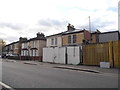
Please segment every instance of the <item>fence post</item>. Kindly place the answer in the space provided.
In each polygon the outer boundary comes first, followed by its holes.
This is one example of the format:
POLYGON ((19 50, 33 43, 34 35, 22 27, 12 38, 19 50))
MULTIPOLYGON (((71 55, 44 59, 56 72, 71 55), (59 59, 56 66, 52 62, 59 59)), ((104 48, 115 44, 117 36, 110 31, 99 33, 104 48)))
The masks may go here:
POLYGON ((113 46, 112 42, 109 42, 109 56, 110 66, 113 67, 114 67, 114 63, 113 52, 113 46))
POLYGON ((82 49, 82 45, 80 45, 79 48, 79 52, 80 64, 83 64, 83 56, 82 58, 83 53, 82 49))
POLYGON ((67 50, 67 46, 66 48, 65 57, 65 64, 69 63, 67 62, 68 60, 67 50))
POLYGON ((119 58, 120 54, 120 39, 118 42, 118 68, 120 68, 120 56, 119 58))
POLYGON ((113 44, 113 50, 114 58, 113 56, 114 60, 114 67, 119 68, 120 68, 120 57, 119 59, 120 53, 120 41, 114 41, 113 44))

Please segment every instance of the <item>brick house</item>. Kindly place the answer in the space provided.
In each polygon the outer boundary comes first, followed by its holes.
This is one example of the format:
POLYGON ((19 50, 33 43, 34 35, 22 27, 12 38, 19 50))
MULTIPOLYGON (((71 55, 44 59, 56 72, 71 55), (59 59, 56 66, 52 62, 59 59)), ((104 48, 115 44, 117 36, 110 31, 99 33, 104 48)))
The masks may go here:
POLYGON ((83 62, 82 57, 82 44, 87 44, 89 43, 91 39, 91 35, 89 31, 85 30, 75 29, 73 25, 68 24, 67 29, 67 31, 52 35, 48 36, 47 37, 47 47, 43 49, 43 62, 59 63, 64 64, 75 64, 75 65, 79 64, 83 62))
POLYGON ((46 39, 43 33, 37 33, 37 37, 29 39, 29 40, 22 42, 21 53, 21 59, 23 59, 26 60, 24 59, 31 60, 37 60, 42 61, 43 51, 43 47, 46 47, 46 39))
POLYGON ((91 37, 90 32, 84 29, 85 30, 75 29, 74 26, 69 24, 67 27, 69 29, 67 31, 62 33, 62 46, 67 46, 76 45, 80 45, 84 43, 84 44, 89 43, 89 42, 91 39, 91 37))
POLYGON ((19 57, 21 53, 21 42, 25 41, 27 39, 25 38, 20 37, 19 39, 20 40, 9 44, 5 46, 4 45, 3 52, 3 57, 5 57, 9 59, 19 59, 19 57))
POLYGON ((90 43, 98 43, 99 41, 99 34, 102 33, 98 30, 96 30, 96 31, 91 33, 91 39, 90 43))
POLYGON ((89 31, 85 30, 75 29, 73 25, 69 24, 68 23, 67 30, 67 31, 52 35, 48 36, 47 37, 47 47, 60 47, 65 46, 76 45, 80 45, 84 43, 89 43, 91 39, 91 35, 89 31))

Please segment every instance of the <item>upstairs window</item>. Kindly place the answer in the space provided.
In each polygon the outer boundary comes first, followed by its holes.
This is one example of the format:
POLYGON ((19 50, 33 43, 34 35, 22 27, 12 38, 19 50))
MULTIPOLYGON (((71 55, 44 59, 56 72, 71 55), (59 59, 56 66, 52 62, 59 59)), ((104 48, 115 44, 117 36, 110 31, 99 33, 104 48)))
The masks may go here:
POLYGON ((76 43, 76 35, 73 35, 73 43, 76 43))
POLYGON ((26 42, 24 48, 27 48, 27 44, 26 42))
POLYGON ((52 37, 51 41, 51 45, 54 45, 54 39, 52 37))
POLYGON ((68 38, 68 44, 72 43, 71 42, 71 35, 69 35, 68 38))
POLYGON ((55 45, 57 45, 57 38, 55 38, 55 45))
POLYGON ((37 41, 33 41, 33 48, 37 48, 37 41))
POLYGON ((22 48, 24 48, 24 43, 22 43, 22 48))

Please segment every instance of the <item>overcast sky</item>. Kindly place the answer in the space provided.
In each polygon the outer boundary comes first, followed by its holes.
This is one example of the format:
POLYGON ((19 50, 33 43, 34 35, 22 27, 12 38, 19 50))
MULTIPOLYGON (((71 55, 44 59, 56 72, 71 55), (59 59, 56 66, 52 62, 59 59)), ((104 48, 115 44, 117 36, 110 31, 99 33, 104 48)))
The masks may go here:
POLYGON ((102 32, 109 31, 113 31, 118 30, 118 1, 120 0, 0 0, 0 38, 1 38, 7 42, 7 44, 16 41, 18 41, 19 37, 26 37, 31 38, 36 37, 36 33, 39 32, 43 32, 46 36, 62 32, 67 30, 67 26, 69 22, 70 23, 76 27, 74 28, 81 29, 88 29, 89 27, 89 15, 91 18, 91 25, 93 32, 95 29, 99 29, 102 32))

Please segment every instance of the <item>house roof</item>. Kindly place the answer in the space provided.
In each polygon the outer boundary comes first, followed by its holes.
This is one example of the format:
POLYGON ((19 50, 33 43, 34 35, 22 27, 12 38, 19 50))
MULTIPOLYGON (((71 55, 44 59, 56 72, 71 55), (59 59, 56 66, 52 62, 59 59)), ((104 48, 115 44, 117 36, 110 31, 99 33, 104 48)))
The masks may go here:
POLYGON ((48 38, 50 37, 62 35, 62 31, 61 33, 50 35, 45 37, 48 38))
POLYGON ((22 43, 26 43, 34 40, 46 40, 46 38, 44 37, 36 37, 34 38, 33 38, 28 39, 30 40, 22 41, 22 43))
POLYGON ((74 29, 76 30, 66 31, 56 34, 51 35, 46 37, 47 38, 55 36, 64 35, 70 34, 79 33, 86 31, 89 31, 87 30, 83 29, 85 30, 76 29, 74 29))
POLYGON ((38 40, 46 40, 46 38, 44 37, 34 37, 36 38, 32 38, 27 41, 38 40))
POLYGON ((18 43, 20 42, 18 41, 14 42, 13 42, 7 45, 5 46, 7 46, 18 43))
POLYGON ((87 30, 83 29, 85 30, 76 29, 72 31, 67 31, 62 33, 62 35, 72 34, 77 33, 81 33, 85 31, 89 31, 87 30))
POLYGON ((30 41, 28 40, 24 40, 26 41, 22 41, 21 43, 25 43, 30 41))
POLYGON ((119 31, 110 31, 108 32, 104 32, 98 34, 102 34, 113 33, 119 33, 119 31))

